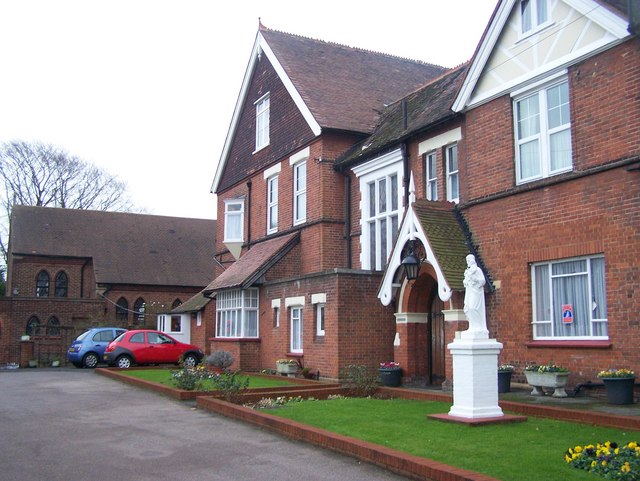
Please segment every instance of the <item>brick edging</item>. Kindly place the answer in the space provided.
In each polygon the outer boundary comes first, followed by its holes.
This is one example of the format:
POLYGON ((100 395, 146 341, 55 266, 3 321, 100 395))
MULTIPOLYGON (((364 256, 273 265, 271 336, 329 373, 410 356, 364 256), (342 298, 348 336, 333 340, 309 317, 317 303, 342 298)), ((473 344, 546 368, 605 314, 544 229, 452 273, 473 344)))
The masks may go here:
POLYGON ((197 397, 197 407, 265 428, 290 438, 325 448, 384 468, 406 477, 417 480, 438 481, 497 481, 496 478, 458 468, 425 458, 412 455, 371 443, 310 426, 294 421, 273 416, 244 406, 233 404, 208 396, 197 397))

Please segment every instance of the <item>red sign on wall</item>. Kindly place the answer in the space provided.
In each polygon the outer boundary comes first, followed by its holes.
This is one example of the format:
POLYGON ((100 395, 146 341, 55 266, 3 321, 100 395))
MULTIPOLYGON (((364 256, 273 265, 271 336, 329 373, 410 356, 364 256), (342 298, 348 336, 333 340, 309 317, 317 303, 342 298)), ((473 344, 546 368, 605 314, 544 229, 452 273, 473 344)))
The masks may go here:
POLYGON ((565 304, 563 305, 562 306, 562 313, 563 323, 566 324, 571 324, 573 321, 574 316, 573 313, 573 308, 571 304, 565 304))

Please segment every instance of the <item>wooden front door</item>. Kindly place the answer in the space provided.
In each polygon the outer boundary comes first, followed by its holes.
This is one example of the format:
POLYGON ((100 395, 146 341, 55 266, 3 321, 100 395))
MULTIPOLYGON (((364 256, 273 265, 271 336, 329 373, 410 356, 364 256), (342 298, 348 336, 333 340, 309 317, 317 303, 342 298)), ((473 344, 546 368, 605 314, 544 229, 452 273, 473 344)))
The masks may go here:
POLYGON ((446 346, 445 339, 444 316, 442 312, 444 308, 444 304, 437 295, 437 286, 432 293, 429 314, 429 351, 428 355, 429 377, 429 383, 432 385, 440 385, 445 379, 445 352, 446 346))

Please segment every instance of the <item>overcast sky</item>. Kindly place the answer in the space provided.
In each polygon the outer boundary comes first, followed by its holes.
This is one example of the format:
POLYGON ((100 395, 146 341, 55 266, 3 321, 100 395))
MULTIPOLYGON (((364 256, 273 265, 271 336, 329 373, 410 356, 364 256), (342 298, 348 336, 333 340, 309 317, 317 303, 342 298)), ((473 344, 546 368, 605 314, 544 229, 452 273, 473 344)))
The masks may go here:
POLYGON ((258 18, 268 28, 452 67, 471 58, 497 0, 416 0, 389 2, 350 0, 311 2, 280 0, 249 0, 228 2, 217 0, 0 0, 0 142, 19 139, 54 144, 126 181, 135 204, 152 214, 215 219, 215 197, 209 191, 258 28, 258 18))

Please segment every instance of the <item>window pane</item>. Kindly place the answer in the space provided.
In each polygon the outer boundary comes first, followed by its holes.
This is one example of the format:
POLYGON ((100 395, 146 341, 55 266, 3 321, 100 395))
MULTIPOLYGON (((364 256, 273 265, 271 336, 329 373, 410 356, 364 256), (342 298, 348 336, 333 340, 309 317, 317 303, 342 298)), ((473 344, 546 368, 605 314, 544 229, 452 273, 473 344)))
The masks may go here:
POLYGON ((369 261, 371 270, 376 270, 376 225, 375 221, 369 223, 369 251, 370 257, 369 261))
POLYGON ((537 0, 537 25, 540 25, 546 22, 548 17, 547 8, 547 0, 537 0))
POLYGON ((604 258, 595 258, 590 260, 591 262, 592 301, 592 315, 593 319, 607 319, 606 293, 605 282, 604 258))
POLYGON ((386 265, 387 255, 387 237, 388 239, 387 230, 387 222, 386 217, 385 219, 381 219, 380 224, 380 233, 381 237, 380 244, 381 249, 380 256, 380 265, 382 266, 386 265))
POLYGON ((570 168, 572 163, 570 130, 568 129, 563 131, 555 133, 550 136, 550 171, 552 172, 565 169, 570 168))
POLYGON ((531 28, 531 6, 529 0, 521 0, 521 24, 522 32, 528 32, 531 28))
POLYGON ((561 84, 547 89, 547 98, 548 118, 549 128, 553 129, 569 123, 570 116, 569 105, 568 83, 566 82, 561 84))
POLYGON ((387 209, 387 199, 386 182, 386 178, 378 180, 378 192, 379 198, 378 209, 378 213, 385 213, 387 209))
POLYGON ((376 202, 375 187, 375 183, 370 183, 369 185, 368 183, 369 197, 369 217, 374 217, 376 214, 376 202))
POLYGON ((398 210, 398 175, 393 175, 389 178, 391 190, 391 210, 394 211, 398 210))
POLYGON ((395 215, 390 218, 391 219, 392 237, 392 245, 395 244, 397 238, 399 225, 398 227, 398 217, 399 216, 395 215))
POLYGON ((528 137, 539 134, 540 130, 538 93, 534 95, 517 102, 517 119, 518 139, 522 140, 528 137))
POLYGON ((523 179, 540 176, 541 174, 541 167, 539 155, 539 140, 535 140, 520 145, 519 148, 520 172, 520 178, 523 179))
POLYGON ((588 336, 591 334, 590 325, 589 292, 588 279, 586 274, 580 275, 573 275, 566 277, 557 277, 552 279, 554 306, 553 310, 554 320, 554 329, 556 337, 576 336, 588 336), (573 316, 573 322, 566 322, 564 314, 567 309, 571 309, 573 316))

